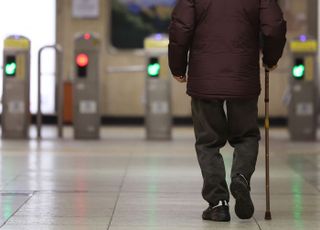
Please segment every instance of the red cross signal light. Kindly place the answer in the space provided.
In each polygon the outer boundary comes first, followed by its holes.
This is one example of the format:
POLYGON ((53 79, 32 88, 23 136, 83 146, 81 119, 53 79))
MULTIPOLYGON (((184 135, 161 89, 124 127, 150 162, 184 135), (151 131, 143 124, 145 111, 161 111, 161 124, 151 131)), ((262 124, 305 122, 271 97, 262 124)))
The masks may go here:
POLYGON ((87 68, 89 63, 89 59, 88 55, 84 53, 81 53, 77 55, 76 58, 77 72, 79 77, 86 77, 87 75, 87 68))
POLYGON ((76 60, 77 65, 81 67, 84 67, 88 65, 89 61, 88 55, 83 53, 79 54, 78 53, 76 60))

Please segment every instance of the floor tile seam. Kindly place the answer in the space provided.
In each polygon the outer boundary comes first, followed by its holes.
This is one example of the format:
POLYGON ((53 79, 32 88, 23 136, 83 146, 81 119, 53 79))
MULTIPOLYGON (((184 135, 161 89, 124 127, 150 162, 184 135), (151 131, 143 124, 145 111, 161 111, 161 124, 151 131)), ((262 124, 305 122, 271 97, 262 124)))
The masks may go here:
POLYGON ((27 198, 29 199, 27 199, 18 207, 16 211, 12 213, 13 214, 9 216, 0 227, 1 228, 6 225, 11 218, 15 216, 15 214, 19 212, 25 204, 26 204, 31 200, 35 193, 33 193, 27 198))
POLYGON ((104 219, 109 217, 111 217, 107 215, 103 216, 55 216, 37 215, 15 215, 18 219, 35 218, 42 218, 59 219, 74 219, 78 221, 80 217, 81 219, 87 220, 92 219, 90 220, 97 219, 104 219))
POLYGON ((111 216, 109 220, 108 227, 107 225, 107 230, 109 230, 112 224, 113 218, 120 198, 121 192, 124 186, 125 180, 127 176, 129 169, 129 167, 133 159, 133 152, 131 152, 127 161, 125 171, 122 178, 118 192, 116 199, 111 216))
MULTIPOLYGON (((221 226, 226 226, 225 230, 226 229, 236 229, 232 227, 234 222, 231 220, 230 222, 218 223, 218 225, 217 226, 215 222, 209 223, 199 222, 197 225, 196 223, 190 224, 178 224, 178 225, 174 223, 166 224, 161 223, 159 224, 149 224, 151 225, 145 224, 119 224, 113 225, 113 227, 120 228, 131 229, 135 230, 135 227, 140 227, 144 228, 151 229, 155 228, 163 230, 167 228, 168 227, 173 228, 171 227, 176 227, 173 229, 180 229, 184 228, 189 229, 197 229, 201 226, 201 229, 209 230, 214 230, 216 226, 223 227, 221 226), (206 224, 205 226, 202 224, 206 224)), ((255 222, 254 222, 249 226, 253 226, 258 227, 259 230, 263 230, 257 226, 255 222)), ((245 225, 247 223, 240 223, 245 225)), ((252 222, 248 222, 249 224, 252 222)), ((217 229, 221 229, 223 228, 219 228, 217 229)))
POLYGON ((19 193, 11 192, 1 192, 0 190, 0 196, 5 196, 3 197, 8 196, 13 196, 17 197, 30 196, 31 193, 32 193, 34 192, 27 193, 21 193, 17 192, 19 193))
MULTIPOLYGON (((193 195, 202 193, 200 192, 156 192, 140 191, 127 190, 120 192, 123 194, 179 194, 181 195, 186 194, 193 195)), ((297 193, 279 193, 277 194, 270 194, 273 195, 280 196, 284 196, 297 195, 297 193)), ((311 193, 298 193, 300 194, 308 196, 319 196, 319 194, 311 193)), ((251 193, 251 195, 256 196, 262 196, 266 194, 263 192, 259 193, 251 193)))
MULTIPOLYGON (((293 192, 289 193, 280 193, 274 194, 276 193, 271 193, 272 196, 276 195, 277 196, 284 196, 297 195, 298 193, 294 192, 296 193, 292 193, 293 192)), ((319 194, 311 193, 299 193, 299 194, 303 195, 308 196, 319 196, 319 194)), ((262 196, 266 194, 264 193, 251 193, 251 195, 256 196, 262 196)))
POLYGON ((22 174, 23 176, 23 173, 21 173, 17 175, 11 180, 6 182, 3 186, 4 189, 7 185, 8 187, 10 183, 14 183, 22 174))
POLYGON ((185 195, 189 195, 187 194, 192 195, 201 194, 201 190, 200 192, 177 192, 173 191, 169 192, 162 191, 164 192, 157 192, 141 191, 135 191, 125 190, 120 193, 122 194, 150 194, 165 194, 163 195, 170 194, 174 194, 185 195))
MULTIPOLYGON (((30 193, 26 193, 22 192, 21 193, 17 191, 17 195, 18 194, 28 194, 32 193, 47 194, 105 194, 107 193, 112 194, 116 194, 119 192, 117 191, 112 191, 108 190, 102 191, 104 190, 98 191, 91 190, 77 191, 73 191, 53 190, 30 190, 30 193)), ((12 193, 15 194, 16 192, 12 192, 12 190, 0 190, 0 195, 3 193, 8 194, 12 193)))
POLYGON ((116 194, 119 192, 117 191, 112 191, 108 190, 102 191, 104 190, 99 191, 89 190, 35 190, 37 193, 42 194, 105 194, 107 193, 112 194, 116 194))
MULTIPOLYGON (((83 150, 83 148, 71 149, 66 149, 68 150, 63 149, 59 149, 55 148, 56 149, 49 149, 51 150, 45 149, 39 149, 35 151, 30 149, 27 150, 29 151, 36 154, 52 154, 69 157, 73 157, 70 155, 64 155, 67 154, 74 154, 76 151, 78 156, 87 156, 87 152, 90 150, 83 150)), ((5 156, 12 157, 22 157, 26 156, 24 154, 26 151, 26 149, 19 149, 15 150, 9 149, 3 149, 3 148, 0 150, 10 154, 3 155, 5 156)), ((101 156, 105 156, 101 154, 105 154, 105 149, 99 149, 101 150, 96 150, 95 155, 90 155, 90 157, 101 156)), ((125 155, 125 151, 122 151, 122 149, 114 148, 110 148, 109 146, 110 150, 109 148, 110 151, 115 150, 121 150, 122 154, 125 155)))
POLYGON ((320 188, 317 187, 319 186, 317 186, 310 181, 311 180, 306 179, 306 177, 302 176, 304 181, 316 190, 319 194, 320 196, 320 188))
POLYGON ((259 230, 263 230, 262 229, 257 219, 255 218, 257 217, 253 217, 253 219, 257 225, 259 229, 259 230))
MULTIPOLYGON (((288 167, 291 171, 299 176, 301 176, 305 182, 315 189, 317 191, 320 193, 320 189, 316 186, 310 181, 303 176, 303 174, 301 174, 290 165, 292 164, 289 164, 286 156, 280 154, 279 156, 278 154, 278 157, 283 159, 284 162, 288 164, 288 167)), ((275 154, 272 150, 270 153, 270 155, 275 154)), ((292 194, 291 195, 295 195, 294 193, 290 193, 292 194)), ((288 195, 290 195, 291 194, 287 194, 288 195)), ((272 181, 272 178, 271 179, 272 181)))
POLYGON ((293 167, 289 164, 288 163, 290 170, 291 168, 292 173, 293 172, 297 175, 302 177, 304 182, 306 182, 306 184, 308 184, 312 187, 318 192, 320 193, 320 188, 312 183, 312 181, 308 180, 309 179, 302 174, 304 173, 301 173, 298 171, 293 167))
MULTIPOLYGON (((8 227, 21 226, 35 226, 33 225, 40 226, 55 226, 53 227, 62 226, 77 226, 75 227, 84 226, 86 227, 91 226, 100 226, 98 227, 103 226, 104 228, 105 224, 99 224, 83 223, 79 224, 59 223, 41 224, 37 223, 19 223, 13 224, 9 223, 9 224, 4 225, 8 227)), ((0 228, 4 227, 5 226, 1 226, 0 228)))
POLYGON ((64 216, 60 215, 62 216, 56 215, 24 215, 16 214, 15 217, 23 219, 22 218, 38 217, 39 218, 52 218, 50 219, 59 218, 65 218, 70 219, 75 218, 77 219, 82 218, 86 218, 103 219, 110 217, 109 215, 104 215, 91 216, 85 215, 87 216, 70 216, 62 215, 64 216))

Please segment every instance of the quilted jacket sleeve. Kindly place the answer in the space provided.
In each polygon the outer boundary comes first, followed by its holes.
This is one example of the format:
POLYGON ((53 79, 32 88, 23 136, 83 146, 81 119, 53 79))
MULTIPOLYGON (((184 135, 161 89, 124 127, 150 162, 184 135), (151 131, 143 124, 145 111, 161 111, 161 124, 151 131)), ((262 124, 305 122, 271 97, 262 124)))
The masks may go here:
POLYGON ((172 74, 178 76, 185 76, 188 63, 188 53, 192 40, 194 31, 195 23, 195 9, 194 0, 178 0, 178 1, 173 11, 171 23, 169 29, 169 37, 170 41, 169 46, 169 64, 172 74))
POLYGON ((263 40, 263 63, 271 67, 277 64, 282 55, 283 51, 286 41, 286 22, 283 17, 283 14, 276 0, 260 0, 260 26, 262 34, 263 40))

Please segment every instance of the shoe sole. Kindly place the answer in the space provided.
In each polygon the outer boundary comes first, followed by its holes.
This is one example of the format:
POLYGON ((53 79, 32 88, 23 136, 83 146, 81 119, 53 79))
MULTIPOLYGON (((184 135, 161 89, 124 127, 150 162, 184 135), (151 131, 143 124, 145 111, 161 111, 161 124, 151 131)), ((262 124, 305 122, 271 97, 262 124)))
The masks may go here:
POLYGON ((247 187, 246 185, 241 182, 237 181, 231 182, 230 189, 233 196, 236 200, 235 211, 236 215, 241 219, 250 219, 253 215, 254 211, 254 207, 253 203, 251 199, 250 192, 247 187))
POLYGON ((224 217, 226 216, 219 218, 221 217, 213 219, 209 217, 205 216, 202 216, 202 219, 208 221, 223 222, 230 222, 231 219, 229 215, 229 217, 224 217))
POLYGON ((214 213, 214 214, 211 212, 204 211, 202 215, 202 219, 205 220, 209 221, 224 222, 229 222, 231 219, 229 211, 229 207, 222 212, 218 213, 214 213))

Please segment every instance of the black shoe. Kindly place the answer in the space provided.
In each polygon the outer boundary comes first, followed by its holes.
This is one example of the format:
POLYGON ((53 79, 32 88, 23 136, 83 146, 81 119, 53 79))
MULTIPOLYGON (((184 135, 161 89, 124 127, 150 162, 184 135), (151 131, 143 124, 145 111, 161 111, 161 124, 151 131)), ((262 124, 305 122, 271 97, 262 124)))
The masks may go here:
POLYGON ((244 176, 240 174, 239 175, 233 178, 230 187, 231 192, 234 198, 236 199, 235 210, 236 215, 241 219, 250 219, 253 215, 254 211, 254 207, 250 194, 250 187, 248 182, 244 176))
POLYGON ((202 219, 204 220, 208 220, 222 222, 226 222, 230 221, 230 217, 229 208, 227 201, 221 201, 215 206, 210 206, 203 212, 202 219))

